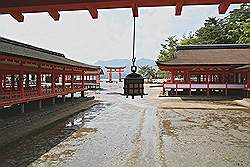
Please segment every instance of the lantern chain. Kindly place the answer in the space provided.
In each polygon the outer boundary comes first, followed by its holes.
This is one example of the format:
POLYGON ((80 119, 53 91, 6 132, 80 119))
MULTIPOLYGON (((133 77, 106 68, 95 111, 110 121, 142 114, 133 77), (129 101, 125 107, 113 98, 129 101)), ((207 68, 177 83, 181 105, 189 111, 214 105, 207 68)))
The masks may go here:
POLYGON ((135 65, 136 58, 135 55, 135 42, 136 28, 136 24, 135 19, 137 18, 134 17, 133 33, 133 50, 132 65, 131 70, 132 72, 136 72, 137 67, 135 65))

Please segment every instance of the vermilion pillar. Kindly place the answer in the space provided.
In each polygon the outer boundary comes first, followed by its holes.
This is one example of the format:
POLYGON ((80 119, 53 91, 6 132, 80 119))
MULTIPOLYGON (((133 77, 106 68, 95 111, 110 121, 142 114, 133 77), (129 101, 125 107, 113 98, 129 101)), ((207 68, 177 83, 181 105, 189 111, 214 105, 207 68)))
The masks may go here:
POLYGON ((38 92, 38 96, 41 96, 42 95, 42 91, 41 78, 41 71, 39 70, 37 74, 37 84, 38 92))
MULTIPOLYGON (((173 68, 170 72, 170 75, 171 83, 174 83, 174 72, 173 68)), ((172 87, 171 92, 172 96, 174 93, 174 89, 172 87)))
POLYGON ((249 67, 247 74, 247 88, 250 89, 250 69, 249 67))
POLYGON ((66 81, 65 73, 63 73, 62 76, 62 87, 63 93, 65 90, 65 79, 66 81))
POLYGON ((54 69, 51 76, 51 84, 52 90, 52 94, 55 94, 55 76, 54 69))
POLYGON ((119 73, 119 82, 123 81, 122 80, 121 77, 122 79, 122 75, 120 71, 119 73))
POLYGON ((0 91, 3 87, 3 84, 2 79, 3 81, 3 76, 4 75, 0 74, 0 91))
POLYGON ((15 74, 11 74, 11 86, 12 90, 16 89, 14 88, 15 84, 15 74))
POLYGON ((84 97, 84 72, 82 72, 82 78, 81 82, 82 86, 81 97, 84 97))
POLYGON ((26 75, 25 86, 26 90, 29 86, 29 74, 28 73, 26 75))
POLYGON ((109 75, 109 82, 112 82, 112 70, 110 70, 109 75))
POLYGON ((20 93, 20 97, 23 98, 24 98, 24 91, 23 78, 23 71, 21 71, 19 77, 20 93))

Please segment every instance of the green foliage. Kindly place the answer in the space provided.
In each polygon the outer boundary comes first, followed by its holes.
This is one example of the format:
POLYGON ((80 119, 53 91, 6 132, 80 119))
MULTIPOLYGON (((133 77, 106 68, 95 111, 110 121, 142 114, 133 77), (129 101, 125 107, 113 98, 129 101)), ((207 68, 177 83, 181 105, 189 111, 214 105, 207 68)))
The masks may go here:
POLYGON ((172 59, 173 59, 175 50, 176 50, 177 43, 178 41, 175 36, 170 36, 172 37, 169 37, 166 39, 164 44, 161 44, 162 48, 160 51, 160 53, 158 57, 158 61, 168 61, 172 59))
POLYGON ((155 70, 152 66, 150 66, 146 65, 148 66, 143 66, 139 67, 138 73, 142 75, 143 77, 150 78, 155 78, 157 74, 156 72, 156 68, 155 70))
POLYGON ((241 25, 241 30, 242 28, 243 32, 237 41, 237 43, 241 44, 250 43, 250 19, 248 19, 247 22, 246 22, 241 25))
POLYGON ((250 43, 250 5, 242 4, 239 9, 235 9, 229 12, 229 15, 224 18, 220 19, 213 17, 209 17, 205 20, 204 25, 193 33, 191 33, 187 36, 183 36, 180 40, 177 40, 175 36, 171 36, 166 39, 164 44, 161 44, 162 48, 158 57, 158 61, 168 61, 173 59, 175 50, 177 45, 185 45, 208 44, 239 44, 250 43))

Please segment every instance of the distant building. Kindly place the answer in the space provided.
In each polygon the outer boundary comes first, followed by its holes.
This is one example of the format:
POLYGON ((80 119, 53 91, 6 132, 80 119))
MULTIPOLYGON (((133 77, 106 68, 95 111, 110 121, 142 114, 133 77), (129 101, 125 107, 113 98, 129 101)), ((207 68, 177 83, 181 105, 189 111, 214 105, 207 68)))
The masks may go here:
POLYGON ((65 101, 65 95, 69 94, 73 97, 75 92, 81 92, 83 97, 86 89, 90 87, 88 84, 91 82, 91 89, 92 88, 99 87, 99 79, 101 74, 103 73, 99 66, 94 66, 79 62, 66 58, 63 54, 47 50, 30 45, 0 37, 0 107, 10 106, 14 104, 21 104, 23 111, 24 109, 24 104, 34 101, 39 101, 39 107, 42 107, 42 100, 45 99, 52 98, 54 104, 56 96, 62 96, 65 101), (86 72, 87 76, 84 76, 86 72))
POLYGON ((250 92, 250 44, 243 45, 227 44, 220 44, 218 45, 200 45, 178 46, 173 60, 165 62, 156 62, 161 71, 170 71, 170 80, 163 82, 163 93, 164 95, 168 89, 170 94, 174 95, 183 94, 206 94, 208 95, 213 94, 230 95, 245 96, 249 96, 250 92))

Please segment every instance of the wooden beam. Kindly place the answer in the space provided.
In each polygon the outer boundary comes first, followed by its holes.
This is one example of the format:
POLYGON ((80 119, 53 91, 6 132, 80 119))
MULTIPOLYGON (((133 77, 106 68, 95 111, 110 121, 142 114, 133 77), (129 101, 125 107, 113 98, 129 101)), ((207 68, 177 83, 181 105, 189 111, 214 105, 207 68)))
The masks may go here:
POLYGON ((23 22, 24 20, 24 15, 20 12, 12 12, 14 13, 10 13, 10 14, 13 18, 19 22, 23 22))
POLYGON ((176 3, 176 7, 175 14, 176 16, 180 16, 181 14, 184 1, 185 0, 180 0, 176 3))
POLYGON ((219 9, 219 14, 225 14, 230 5, 231 1, 232 0, 224 0, 219 4, 218 11, 219 9))
POLYGON ((53 21, 59 21, 60 15, 60 13, 58 11, 54 10, 49 10, 48 12, 50 16, 55 20, 53 21))
POLYGON ((133 17, 138 17, 138 5, 136 3, 132 5, 132 9, 133 17))
POLYGON ((97 9, 93 8, 89 8, 88 10, 93 19, 97 19, 98 17, 98 13, 97 9))

